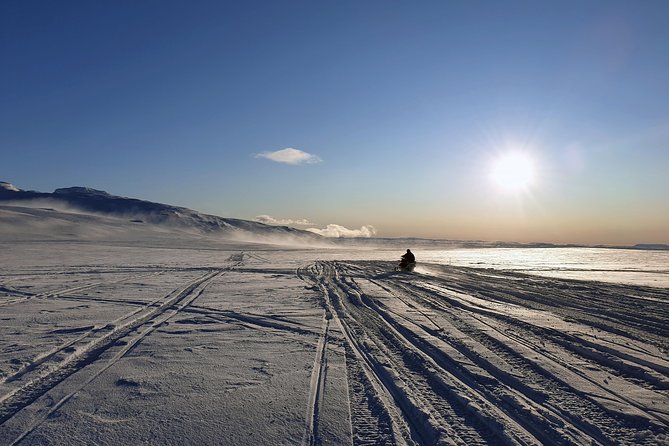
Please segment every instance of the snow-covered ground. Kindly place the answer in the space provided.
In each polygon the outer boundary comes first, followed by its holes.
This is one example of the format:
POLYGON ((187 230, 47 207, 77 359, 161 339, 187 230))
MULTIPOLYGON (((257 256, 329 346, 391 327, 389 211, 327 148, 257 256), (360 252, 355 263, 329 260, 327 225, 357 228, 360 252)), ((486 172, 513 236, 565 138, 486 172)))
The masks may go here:
POLYGON ((593 280, 612 283, 624 283, 632 285, 646 285, 669 288, 669 251, 663 250, 614 249, 610 248, 558 247, 554 248, 478 248, 441 250, 437 249, 425 250, 421 252, 421 258, 429 262, 479 268, 491 268, 512 271, 520 271, 528 274, 585 280, 593 280))
POLYGON ((669 445, 669 292, 668 288, 523 275, 519 272, 461 267, 444 259, 421 263, 414 273, 393 273, 395 252, 347 249, 295 249, 247 244, 173 239, 163 234, 154 242, 113 243, 61 241, 0 241, 0 445, 156 444, 293 445, 369 444, 466 445, 490 444, 669 445))

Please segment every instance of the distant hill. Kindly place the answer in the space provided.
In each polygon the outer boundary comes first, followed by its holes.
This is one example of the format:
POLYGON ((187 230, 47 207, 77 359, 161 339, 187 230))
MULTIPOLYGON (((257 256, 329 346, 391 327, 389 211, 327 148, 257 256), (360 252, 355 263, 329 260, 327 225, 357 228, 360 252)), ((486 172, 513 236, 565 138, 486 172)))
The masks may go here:
POLYGON ((327 239, 314 233, 285 226, 274 226, 248 220, 220 217, 201 213, 187 208, 137 199, 113 195, 103 191, 85 187, 76 187, 60 188, 51 193, 22 190, 8 182, 0 182, 0 201, 12 206, 24 206, 39 202, 41 206, 54 207, 58 210, 71 209, 92 214, 120 218, 136 224, 157 225, 176 228, 206 235, 213 235, 233 239, 264 242, 287 243, 293 242, 306 243, 326 243, 327 239))
POLYGON ((633 246, 633 249, 652 250, 669 250, 669 245, 665 244, 637 244, 633 246))

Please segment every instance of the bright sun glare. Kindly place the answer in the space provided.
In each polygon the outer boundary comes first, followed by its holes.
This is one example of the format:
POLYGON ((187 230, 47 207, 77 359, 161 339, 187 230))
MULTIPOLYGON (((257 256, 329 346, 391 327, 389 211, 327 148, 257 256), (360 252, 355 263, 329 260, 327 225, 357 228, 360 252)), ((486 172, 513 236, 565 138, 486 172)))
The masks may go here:
POLYGON ((534 178, 535 169, 532 161, 526 154, 515 152, 502 155, 494 162, 491 174, 492 182, 502 190, 510 192, 516 192, 527 188, 532 182, 534 178))

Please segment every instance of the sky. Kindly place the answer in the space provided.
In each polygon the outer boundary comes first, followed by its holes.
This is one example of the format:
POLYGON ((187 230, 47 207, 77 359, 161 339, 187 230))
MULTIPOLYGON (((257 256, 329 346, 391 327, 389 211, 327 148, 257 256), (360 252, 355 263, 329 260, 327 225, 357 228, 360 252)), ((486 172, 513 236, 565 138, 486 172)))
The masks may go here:
POLYGON ((51 191, 57 187, 86 186, 121 195, 184 206, 215 215, 289 224, 336 234, 600 244, 669 243, 669 1, 503 1, 180 1, 50 2, 9 0, 0 3, 0 177, 24 189, 51 191), (505 177, 497 175, 506 160, 515 158, 505 177))

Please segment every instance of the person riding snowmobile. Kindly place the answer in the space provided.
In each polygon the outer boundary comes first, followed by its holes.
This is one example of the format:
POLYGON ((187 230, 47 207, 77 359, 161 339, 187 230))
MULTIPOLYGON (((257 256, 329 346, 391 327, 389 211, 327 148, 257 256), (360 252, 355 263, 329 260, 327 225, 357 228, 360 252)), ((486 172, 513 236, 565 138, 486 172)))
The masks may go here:
POLYGON ((407 249, 407 251, 405 254, 401 256, 401 260, 398 266, 400 270, 414 269, 411 267, 415 267, 416 260, 414 254, 409 250, 411 249, 407 249))

